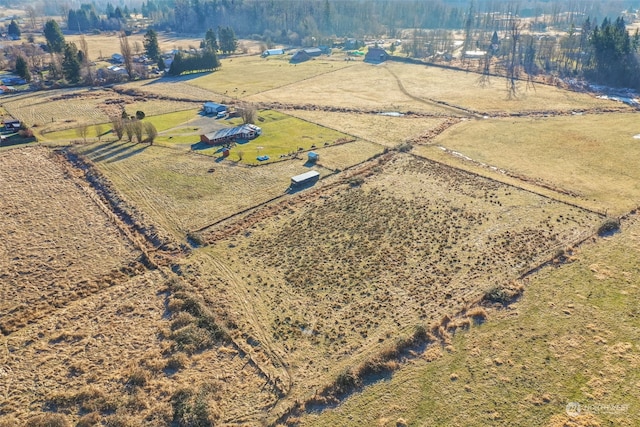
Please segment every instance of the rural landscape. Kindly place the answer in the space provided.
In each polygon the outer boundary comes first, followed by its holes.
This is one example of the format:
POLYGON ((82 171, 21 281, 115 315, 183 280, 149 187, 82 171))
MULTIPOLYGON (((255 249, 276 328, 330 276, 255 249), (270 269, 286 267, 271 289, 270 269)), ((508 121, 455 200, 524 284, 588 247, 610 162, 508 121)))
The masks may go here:
POLYGON ((624 2, 540 2, 382 1, 239 2, 152 1, 57 5, 0 1, 2 34, 0 192, 0 427, 259 426, 635 426, 640 415, 640 167, 640 126, 637 95, 640 12, 624 2))

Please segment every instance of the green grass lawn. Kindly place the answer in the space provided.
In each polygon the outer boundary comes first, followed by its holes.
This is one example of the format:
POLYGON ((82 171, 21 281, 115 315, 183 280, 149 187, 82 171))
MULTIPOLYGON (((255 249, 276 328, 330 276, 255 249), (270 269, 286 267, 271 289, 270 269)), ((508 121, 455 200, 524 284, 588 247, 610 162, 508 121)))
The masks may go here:
MULTIPOLYGON (((158 132, 164 132, 197 117, 198 109, 191 109, 154 116, 148 116, 143 119, 143 123, 148 122, 153 124, 158 132)), ((43 135, 46 141, 54 142, 67 141, 80 141, 83 139, 79 134, 80 127, 65 130, 47 133, 43 135)), ((112 124, 109 122, 96 125, 87 126, 87 133, 86 137, 88 141, 95 141, 98 137, 98 130, 101 134, 101 138, 110 139, 115 139, 115 135, 111 133, 112 128, 112 124)), ((159 135, 158 140, 162 141, 164 137, 159 135)))
MULTIPOLYGON (((259 111, 256 123, 262 130, 262 134, 254 140, 237 144, 230 149, 230 160, 238 160, 242 157, 241 162, 250 165, 263 164, 279 160, 283 158, 290 158, 299 151, 318 150, 333 145, 339 140, 347 138, 354 139, 347 135, 337 131, 272 110, 259 111), (269 156, 269 160, 261 162, 257 160, 257 156, 269 156)), ((220 146, 196 150, 202 154, 220 156, 220 146)), ((241 119, 235 118, 224 121, 230 126, 237 126, 242 124, 241 119)))
POLYGON ((640 319, 637 301, 640 296, 640 276, 638 272, 640 223, 636 217, 622 225, 622 233, 582 246, 572 263, 544 269, 526 281, 524 296, 507 310, 490 313, 489 322, 454 336, 452 348, 434 347, 396 372, 390 380, 376 383, 349 398, 336 409, 307 415, 301 425, 333 426, 368 425, 395 426, 399 420, 409 425, 450 426, 534 426, 597 426, 602 425, 635 426, 640 412, 640 392, 637 386, 640 381, 640 348, 636 340, 640 332, 640 319), (569 402, 581 403, 584 412, 571 423, 565 408, 569 402))

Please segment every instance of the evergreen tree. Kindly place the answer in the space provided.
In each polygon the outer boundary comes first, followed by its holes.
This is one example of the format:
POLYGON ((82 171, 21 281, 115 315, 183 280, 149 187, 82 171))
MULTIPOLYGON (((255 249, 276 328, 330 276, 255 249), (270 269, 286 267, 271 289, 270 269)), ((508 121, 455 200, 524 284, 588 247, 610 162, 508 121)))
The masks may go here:
POLYGON ((215 32, 213 29, 209 28, 206 33, 203 41, 202 48, 205 49, 210 49, 214 51, 220 50, 219 49, 219 48, 215 32))
POLYGON ((64 50, 64 57, 62 63, 63 74, 65 78, 69 83, 73 84, 77 84, 80 80, 80 75, 81 63, 78 57, 78 50, 75 43, 66 43, 64 50))
POLYGON ((9 36, 17 38, 20 38, 21 34, 21 31, 18 25, 15 20, 11 20, 11 22, 8 27, 7 31, 9 36))
POLYGON ((60 28, 55 20, 49 20, 45 23, 44 30, 44 35, 46 39, 48 48, 50 52, 61 53, 65 48, 65 41, 64 37, 60 28))
POLYGON ((218 28, 220 49, 224 54, 228 54, 236 51, 238 46, 238 42, 234 32, 231 27, 226 27, 222 28, 218 28))
POLYGON ((144 45, 145 53, 149 58, 157 62, 159 61, 160 57, 160 51, 156 32, 152 29, 148 29, 144 36, 143 45, 144 45))
POLYGON ((16 74, 25 80, 25 81, 29 82, 31 81, 31 77, 26 60, 25 59, 22 55, 18 55, 16 59, 16 63, 15 67, 16 71, 16 74))
POLYGON ((594 62, 592 72, 595 79, 600 82, 616 86, 626 86, 637 87, 639 84, 636 77, 639 67, 632 48, 632 41, 625 24, 623 18, 619 17, 613 24, 608 19, 604 19, 600 27, 596 26, 591 35, 590 42, 593 48, 594 62))

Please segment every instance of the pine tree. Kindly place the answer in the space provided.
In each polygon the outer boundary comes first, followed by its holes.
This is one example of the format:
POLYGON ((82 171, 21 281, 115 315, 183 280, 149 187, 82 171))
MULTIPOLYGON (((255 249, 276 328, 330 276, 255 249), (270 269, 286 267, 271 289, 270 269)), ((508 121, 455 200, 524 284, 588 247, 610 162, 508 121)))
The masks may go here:
POLYGON ((152 29, 148 29, 144 36, 143 45, 144 45, 145 53, 149 58, 157 62, 159 61, 160 57, 160 51, 156 32, 152 29))
POLYGON ((224 54, 228 54, 234 52, 238 46, 238 42, 234 32, 231 27, 218 28, 220 49, 224 54))
POLYGON ((55 20, 49 20, 45 23, 44 30, 44 35, 46 39, 48 48, 50 52, 61 53, 65 48, 65 41, 64 37, 60 28, 55 20))
POLYGON ((26 60, 25 59, 22 55, 18 55, 16 59, 16 74, 25 80, 25 81, 29 82, 31 81, 31 77, 26 60))
POLYGON ((78 50, 75 43, 65 43, 64 56, 62 63, 63 74, 65 78, 69 83, 73 84, 77 84, 80 80, 80 75, 81 63, 78 57, 78 50))
POLYGON ((18 25, 15 20, 11 20, 11 22, 8 27, 7 31, 9 36, 17 38, 20 38, 21 34, 21 31, 18 25))

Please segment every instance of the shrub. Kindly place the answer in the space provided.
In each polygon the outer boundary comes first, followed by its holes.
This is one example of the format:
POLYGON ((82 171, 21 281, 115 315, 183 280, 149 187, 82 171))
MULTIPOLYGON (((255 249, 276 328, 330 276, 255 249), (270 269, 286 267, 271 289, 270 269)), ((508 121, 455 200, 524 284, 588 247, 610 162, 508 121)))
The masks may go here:
POLYGON ((139 110, 137 112, 136 110, 135 116, 137 120, 141 120, 145 118, 145 113, 143 111, 139 110))
POLYGON ((363 184, 365 179, 360 176, 355 176, 357 177, 351 177, 348 181, 349 185, 352 187, 357 187, 363 184))
POLYGON ((395 148, 400 152, 405 153, 411 151, 413 147, 411 143, 407 142, 404 142, 400 144, 395 148))
POLYGON ((500 286, 494 286, 485 292, 483 299, 489 302, 495 303, 506 304, 511 300, 511 295, 500 286))
POLYGON ((149 373, 145 370, 141 368, 134 368, 129 372, 128 377, 126 384, 131 387, 140 387, 144 386, 147 382, 149 378, 149 373))
POLYGON ((620 227, 620 221, 614 218, 607 218, 600 226, 598 229, 598 236, 605 236, 610 235, 618 231, 620 227))

